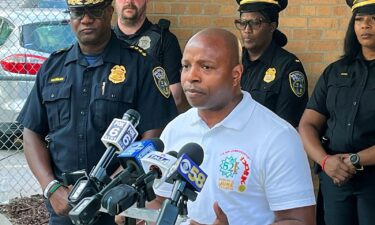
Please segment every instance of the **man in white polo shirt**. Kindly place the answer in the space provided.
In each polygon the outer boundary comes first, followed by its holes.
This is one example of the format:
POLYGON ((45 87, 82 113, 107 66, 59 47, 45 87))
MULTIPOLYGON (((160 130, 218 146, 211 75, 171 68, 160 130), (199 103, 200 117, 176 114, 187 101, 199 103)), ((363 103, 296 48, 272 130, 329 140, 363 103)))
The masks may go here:
MULTIPOLYGON (((205 185, 195 201, 188 203, 188 214, 191 225, 207 224, 224 225, 266 225, 273 224, 284 225, 315 224, 315 200, 308 161, 298 134, 291 125, 263 106, 252 99, 249 93, 241 91, 240 84, 242 69, 240 62, 240 48, 237 38, 228 31, 216 28, 210 28, 199 32, 188 41, 183 54, 182 63, 182 85, 188 101, 194 107, 185 113, 180 115, 167 125, 161 137, 165 145, 166 151, 179 149, 188 142, 195 142, 201 145, 204 151, 204 159, 200 167, 208 176, 205 185)), ((160 196, 170 197, 171 185, 163 185, 154 191, 160 196)), ((162 197, 153 202, 152 207, 160 206, 162 197)))

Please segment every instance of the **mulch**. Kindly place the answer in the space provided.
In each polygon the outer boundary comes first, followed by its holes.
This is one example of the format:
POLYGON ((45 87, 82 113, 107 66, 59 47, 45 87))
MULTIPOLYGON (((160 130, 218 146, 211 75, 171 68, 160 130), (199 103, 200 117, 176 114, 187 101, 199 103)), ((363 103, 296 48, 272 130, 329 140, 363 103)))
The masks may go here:
POLYGON ((39 195, 33 195, 29 197, 25 197, 17 198, 10 200, 8 204, 0 205, 0 213, 4 214, 13 225, 48 225, 49 217, 48 211, 45 206, 44 199, 42 195, 38 194, 39 195))

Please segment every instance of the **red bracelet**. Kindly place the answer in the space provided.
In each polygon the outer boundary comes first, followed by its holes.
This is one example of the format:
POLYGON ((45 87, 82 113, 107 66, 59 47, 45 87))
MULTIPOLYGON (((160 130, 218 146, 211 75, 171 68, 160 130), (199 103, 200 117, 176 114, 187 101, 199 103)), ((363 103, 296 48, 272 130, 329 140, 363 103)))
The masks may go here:
POLYGON ((321 165, 323 172, 325 168, 326 161, 329 157, 331 155, 326 155, 322 160, 321 165))

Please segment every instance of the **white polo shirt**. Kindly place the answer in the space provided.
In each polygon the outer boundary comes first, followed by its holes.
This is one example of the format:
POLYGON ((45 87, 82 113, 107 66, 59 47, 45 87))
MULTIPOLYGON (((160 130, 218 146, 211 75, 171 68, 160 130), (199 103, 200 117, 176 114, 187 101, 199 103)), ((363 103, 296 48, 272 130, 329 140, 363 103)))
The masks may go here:
MULTIPOLYGON (((208 177, 202 190, 198 195, 196 201, 188 203, 188 216, 202 224, 211 224, 216 217, 212 207, 216 200, 227 216, 231 225, 268 225, 274 221, 274 211, 296 208, 315 204, 315 200, 309 164, 299 136, 295 129, 288 123, 266 108, 252 99, 249 93, 243 91, 243 99, 225 119, 210 129, 199 116, 197 109, 193 108, 185 113, 180 115, 168 124, 161 136, 165 146, 165 151, 180 150, 183 145, 190 142, 195 142, 201 145, 204 151, 204 159, 200 168, 207 173, 208 177)), ((164 185, 154 192, 159 196, 169 197, 172 185, 164 185)))

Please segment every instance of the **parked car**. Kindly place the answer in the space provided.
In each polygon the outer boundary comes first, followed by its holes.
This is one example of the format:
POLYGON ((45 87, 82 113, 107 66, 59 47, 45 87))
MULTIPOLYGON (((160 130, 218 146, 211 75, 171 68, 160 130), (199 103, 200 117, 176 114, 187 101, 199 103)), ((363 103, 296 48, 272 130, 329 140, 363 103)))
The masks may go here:
POLYGON ((53 51, 67 47, 73 43, 75 39, 69 23, 69 14, 61 9, 23 8, 12 10, 0 10, 0 148, 5 146, 10 149, 16 140, 16 144, 20 140, 22 127, 15 121, 27 98, 34 84, 35 76, 42 64, 53 51))

